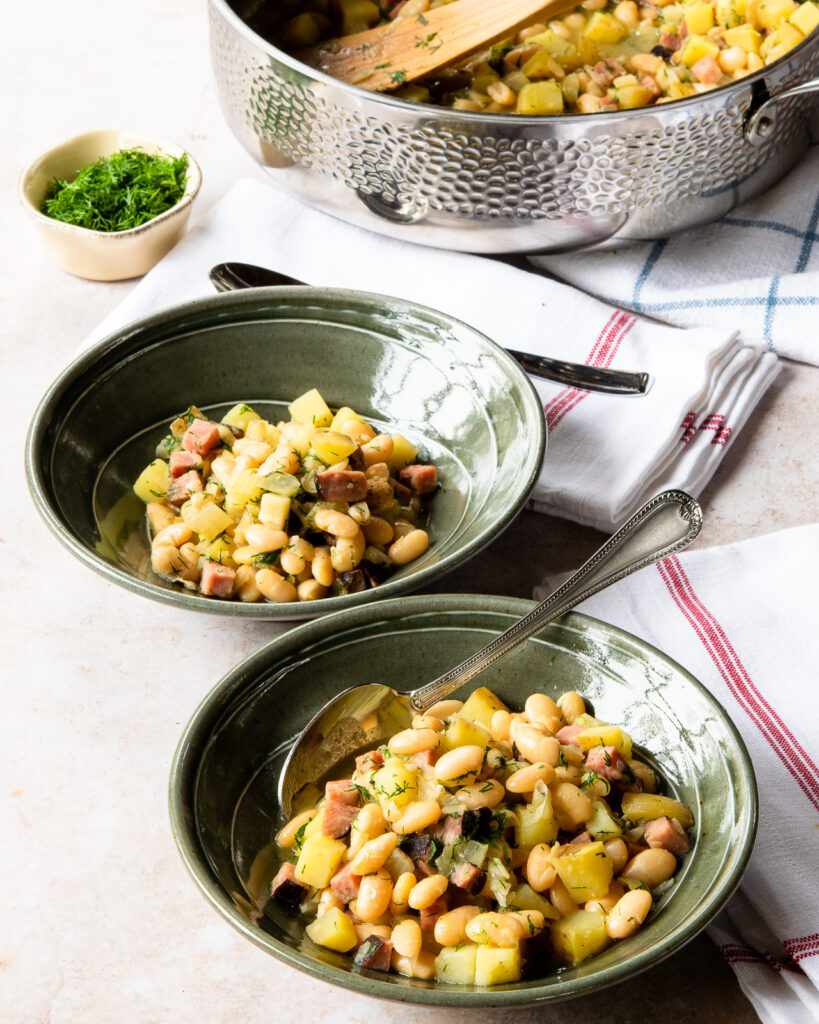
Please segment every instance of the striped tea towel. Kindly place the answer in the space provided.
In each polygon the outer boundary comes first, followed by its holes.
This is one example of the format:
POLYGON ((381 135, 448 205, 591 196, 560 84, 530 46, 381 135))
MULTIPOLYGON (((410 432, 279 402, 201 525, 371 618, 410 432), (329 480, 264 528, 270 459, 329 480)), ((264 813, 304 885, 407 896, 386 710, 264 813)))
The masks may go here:
POLYGON ((766 193, 737 207, 718 221, 657 242, 642 243, 610 252, 532 257, 533 264, 616 305, 679 327, 723 327, 728 330, 739 329, 745 343, 760 344, 779 355, 809 363, 819 362, 819 141, 786 177, 766 193))
POLYGON ((242 179, 99 327, 89 342, 140 316, 177 302, 212 292, 207 273, 213 264, 229 260, 261 264, 315 285, 364 289, 402 297, 439 309, 473 325, 503 346, 572 361, 649 372, 655 380, 649 395, 635 398, 593 394, 536 380, 549 429, 548 453, 532 498, 534 507, 607 531, 621 524, 633 510, 658 491, 677 486, 696 496, 713 474, 724 452, 780 368, 776 356, 742 345, 732 328, 681 330, 641 320, 549 279, 494 260, 428 248, 380 237, 303 206, 264 184, 242 179))
MULTIPOLYGON (((819 705, 813 693, 819 656, 819 633, 816 628, 817 590, 815 568, 819 560, 819 523, 726 546, 688 551, 657 563, 584 602, 578 609, 644 638, 684 666, 722 703, 743 737, 752 759, 759 789, 760 810, 757 842, 739 891, 708 929, 764 1024, 817 1024, 819 1017, 819 705)), ((555 581, 550 581, 534 595, 545 598, 555 581)))

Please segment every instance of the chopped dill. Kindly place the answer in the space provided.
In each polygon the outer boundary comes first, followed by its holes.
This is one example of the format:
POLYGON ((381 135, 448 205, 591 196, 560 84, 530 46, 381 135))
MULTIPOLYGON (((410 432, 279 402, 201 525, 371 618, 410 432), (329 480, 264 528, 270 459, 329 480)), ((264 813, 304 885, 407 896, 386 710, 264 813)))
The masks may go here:
POLYGON ((56 220, 96 231, 113 232, 135 228, 170 209, 180 201, 184 193, 187 174, 187 156, 173 157, 149 154, 137 147, 120 151, 80 169, 72 181, 56 179, 51 185, 41 208, 43 213, 56 220))

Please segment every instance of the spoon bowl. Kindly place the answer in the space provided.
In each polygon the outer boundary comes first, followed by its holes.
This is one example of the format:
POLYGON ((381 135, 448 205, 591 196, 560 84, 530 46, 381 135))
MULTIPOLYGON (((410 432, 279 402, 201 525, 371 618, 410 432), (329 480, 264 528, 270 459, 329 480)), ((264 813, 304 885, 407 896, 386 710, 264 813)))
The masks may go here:
POLYGON ((439 678, 406 694, 383 684, 365 684, 346 689, 318 712, 294 743, 279 778, 279 803, 286 816, 290 815, 293 799, 305 785, 317 782, 356 753, 379 745, 399 730, 408 727, 411 714, 422 714, 431 706, 517 648, 520 644, 583 600, 629 574, 688 546, 699 534, 702 524, 701 506, 684 491, 666 491, 650 500, 552 595, 490 643, 439 678))

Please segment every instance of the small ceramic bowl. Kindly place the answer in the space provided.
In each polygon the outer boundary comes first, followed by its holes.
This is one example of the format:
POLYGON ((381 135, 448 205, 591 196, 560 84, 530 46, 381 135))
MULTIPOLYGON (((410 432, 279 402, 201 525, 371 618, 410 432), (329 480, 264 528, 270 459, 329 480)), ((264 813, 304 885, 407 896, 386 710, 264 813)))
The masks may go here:
POLYGON ((273 839, 283 823, 277 801, 278 776, 293 739, 320 708, 337 693, 358 683, 385 683, 409 692, 459 663, 532 609, 532 602, 479 595, 417 596, 332 615, 292 630, 240 663, 218 683, 193 715, 177 747, 170 778, 170 813, 173 833, 186 866, 207 901, 244 936, 275 957, 315 977, 369 995, 406 1002, 476 1008, 555 1001, 589 993, 624 980, 666 958, 704 928, 738 885, 753 848, 757 817, 756 785, 747 749, 723 708, 697 680, 653 646, 602 622, 574 612, 547 627, 462 690, 462 698, 480 684, 490 687, 513 709, 520 709, 531 691, 543 691, 554 698, 569 688, 582 693, 596 716, 626 726, 643 758, 659 770, 669 793, 689 805, 695 817, 692 849, 639 932, 578 965, 555 972, 535 967, 529 980, 490 988, 453 985, 354 968, 350 958, 316 946, 305 936, 305 919, 270 900, 267 889, 282 856, 273 839))
POLYGON ((171 308, 128 325, 84 353, 59 376, 36 410, 27 444, 27 474, 34 501, 50 529, 80 560, 131 591, 183 608, 226 616, 268 619, 303 619, 403 593, 432 582, 491 542, 522 508, 540 472, 545 446, 544 418, 540 401, 525 373, 505 351, 475 330, 447 316, 406 301, 368 293, 301 287, 257 289, 211 296, 171 308), (314 601, 282 604, 225 601, 192 592, 152 572, 144 506, 131 487, 175 417, 192 403, 217 420, 234 404, 244 400, 272 422, 288 418, 287 403, 315 386, 333 408, 347 404, 382 429, 398 430, 417 446, 423 459, 436 465, 441 486, 428 503, 429 549, 374 589, 314 601))
POLYGON ((101 281, 112 281, 141 276, 153 267, 178 241, 185 229, 193 203, 201 185, 201 171, 192 156, 179 146, 148 137, 114 130, 102 130, 84 133, 62 143, 33 160, 22 172, 18 184, 18 196, 24 208, 33 221, 49 256, 62 269, 79 277, 101 281), (120 150, 139 147, 151 154, 158 153, 173 157, 188 155, 187 181, 183 197, 175 206, 137 228, 115 232, 100 232, 58 221, 41 213, 41 206, 54 179, 72 180, 80 169, 120 150))

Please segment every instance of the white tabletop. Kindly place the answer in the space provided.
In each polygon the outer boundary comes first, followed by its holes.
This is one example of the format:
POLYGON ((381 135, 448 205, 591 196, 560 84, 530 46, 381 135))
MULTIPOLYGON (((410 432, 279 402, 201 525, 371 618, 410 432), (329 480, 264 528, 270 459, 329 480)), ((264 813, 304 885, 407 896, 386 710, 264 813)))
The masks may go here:
MULTIPOLYGON (((0 540, 3 557, 3 713, 0 719, 0 836, 0 1021, 25 1024, 262 1022, 300 1020, 337 1024, 368 1019, 455 1023, 467 1014, 407 1008, 348 995, 285 967, 243 939, 208 906, 187 875, 174 847, 166 810, 167 771, 181 729, 204 694, 235 662, 283 630, 274 624, 209 623, 122 591, 73 560, 41 524, 28 495, 22 469, 25 431, 39 397, 85 336, 135 283, 100 284, 69 277, 48 262, 13 195, 21 166, 52 144, 88 129, 117 127, 177 141, 194 153, 205 178, 192 223, 241 175, 264 176, 235 141, 221 118, 209 65, 205 3, 200 0, 147 0, 126 4, 108 0, 5 4, 1 102, 6 136, 0 161, 3 243, 0 247, 3 404, 7 411, 0 540)), ((700 544, 717 544, 816 520, 818 498, 811 485, 814 446, 805 430, 818 379, 816 368, 788 363, 703 496, 706 524, 700 544)), ((666 964, 610 993, 554 1008, 550 1021, 623 1019, 663 998, 667 1019, 682 1019, 690 992, 685 981, 694 971, 703 982, 705 1020, 753 1021, 756 1017, 707 939, 701 938, 666 964)), ((436 589, 493 591, 531 598, 533 585, 577 566, 601 539, 591 531, 527 512, 483 557, 436 589), (535 554, 525 567, 513 565, 506 556, 523 538, 535 554)), ((541 1021, 544 1011, 481 1013, 485 1021, 541 1021)))

